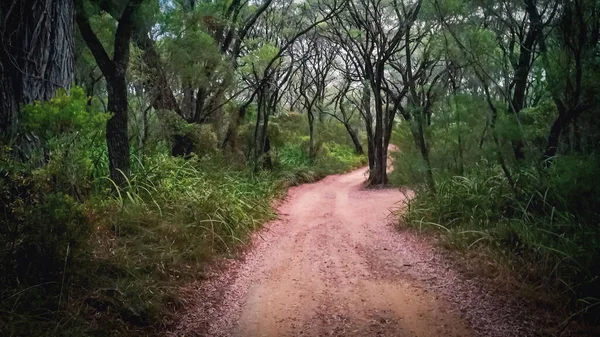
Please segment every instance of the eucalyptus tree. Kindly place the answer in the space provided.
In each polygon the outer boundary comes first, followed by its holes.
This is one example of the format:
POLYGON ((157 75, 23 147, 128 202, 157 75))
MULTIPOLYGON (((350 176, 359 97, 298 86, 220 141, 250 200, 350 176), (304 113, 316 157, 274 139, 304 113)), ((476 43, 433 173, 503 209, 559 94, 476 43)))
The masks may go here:
MULTIPOLYGON (((238 65, 238 59, 242 53, 244 42, 249 32, 273 1, 267 0, 257 4, 247 1, 206 1, 186 0, 179 2, 171 2, 161 12, 157 25, 151 20, 140 26, 133 38, 134 43, 142 52, 141 56, 148 74, 148 81, 144 83, 147 91, 152 93, 152 107, 157 110, 168 110, 176 113, 184 123, 201 124, 222 117, 222 109, 227 101, 227 96, 233 85, 233 74, 238 65)), ((189 155, 193 150, 193 144, 187 136, 174 132, 173 155, 182 156, 189 155)))
POLYGON ((557 154, 562 133, 570 124, 574 123, 581 114, 594 109, 598 103, 596 94, 600 86, 595 76, 600 66, 598 61, 600 34, 600 15, 597 2, 588 0, 559 1, 557 18, 553 25, 553 32, 544 31, 544 15, 538 8, 533 0, 526 0, 527 12, 529 16, 530 24, 538 30, 537 39, 539 49, 542 54, 542 63, 549 81, 549 89, 558 114, 551 126, 543 156, 543 160, 549 165, 553 157, 557 154))
MULTIPOLYGON (((429 155, 429 149, 425 135, 425 128, 431 125, 431 119, 434 105, 444 92, 449 68, 454 66, 451 60, 447 59, 447 55, 444 51, 441 37, 442 29, 441 25, 434 15, 420 13, 418 8, 411 10, 403 2, 397 11, 405 17, 413 17, 406 21, 404 32, 405 36, 403 49, 390 58, 388 76, 384 83, 384 88, 392 99, 404 120, 410 124, 410 128, 415 144, 419 151, 426 168, 426 179, 430 189, 435 191, 435 184, 432 167, 429 155)), ((387 138, 391 134, 391 130, 386 133, 387 138)))
POLYGON ((335 24, 331 26, 331 32, 344 52, 349 55, 357 73, 364 85, 364 93, 363 97, 365 122, 369 144, 370 184, 375 185, 383 185, 387 183, 387 164, 388 148, 392 127, 401 98, 389 95, 386 86, 387 69, 392 58, 406 46, 406 28, 414 24, 422 5, 422 0, 398 3, 394 1, 358 0, 349 2, 346 11, 337 17, 335 24), (369 111, 373 108, 374 114, 369 111))
MULTIPOLYGON (((245 44, 246 55, 240 59, 239 72, 247 86, 246 100, 239 111, 240 115, 245 114, 246 107, 254 101, 257 105, 257 114, 253 140, 250 146, 254 151, 253 160, 257 169, 260 160, 269 150, 269 140, 267 132, 270 117, 274 114, 284 95, 286 87, 290 84, 289 80, 294 72, 293 65, 295 61, 292 49, 299 39, 319 26, 331 20, 344 8, 345 3, 337 0, 299 2, 290 0, 284 0, 272 5, 249 32, 249 37, 245 44)), ((231 124, 226 139, 234 139, 237 132, 231 124)))
POLYGON ((514 157, 518 161, 525 159, 526 149, 520 112, 541 100, 546 75, 534 69, 540 69, 538 61, 540 53, 537 47, 540 35, 553 24, 560 2, 555 0, 499 1, 484 1, 477 4, 474 11, 473 3, 465 2, 453 7, 447 3, 435 0, 436 11, 442 16, 442 20, 458 46, 464 53, 480 81, 485 81, 492 100, 502 102, 506 105, 499 110, 506 111, 513 121, 511 140, 514 157), (538 24, 532 24, 532 13, 537 13, 539 20, 538 24), (470 43, 477 40, 479 45, 470 43))
MULTIPOLYGON (((527 105, 527 92, 532 80, 531 72, 536 56, 536 50, 535 45, 540 29, 530 23, 526 6, 543 7, 544 17, 552 17, 556 2, 544 0, 532 0, 528 3, 521 1, 504 0, 499 2, 493 1, 483 1, 480 6, 483 17, 478 19, 482 20, 485 28, 495 34, 498 47, 500 51, 497 64, 502 74, 502 78, 497 82, 502 91, 502 97, 507 106, 506 111, 514 117, 516 123, 520 124, 519 114, 527 105)), ((525 159, 524 145, 521 134, 512 139, 512 146, 515 159, 520 160, 525 159)))
POLYGON ((114 115, 107 121, 106 135, 108 150, 110 176, 117 186, 124 186, 130 170, 130 151, 128 129, 128 89, 127 72, 130 56, 130 47, 131 37, 135 29, 136 16, 143 0, 130 0, 119 12, 117 26, 112 47, 113 53, 112 57, 99 39, 90 22, 90 7, 85 0, 76 0, 75 4, 76 12, 76 21, 82 36, 87 46, 93 55, 106 80, 108 99, 107 110, 114 115))
POLYGON ((316 155, 315 150, 314 126, 316 113, 322 116, 323 107, 327 90, 331 83, 334 67, 333 67, 336 55, 336 50, 327 47, 327 42, 319 36, 316 30, 299 40, 296 52, 299 54, 296 61, 297 67, 298 83, 292 95, 296 95, 307 117, 309 128, 309 155, 312 159, 316 155))
POLYGON ((42 101, 52 98, 59 88, 69 89, 73 78, 73 52, 74 48, 73 27, 73 15, 74 5, 73 0, 2 0, 0 6, 0 134, 7 135, 13 125, 21 104, 29 104, 37 100, 42 101))
POLYGON ((341 123, 345 128, 354 146, 355 153, 358 155, 364 154, 364 150, 359 138, 358 133, 352 124, 356 112, 361 112, 361 107, 360 98, 356 99, 356 97, 360 97, 362 92, 357 93, 357 88, 352 88, 353 84, 352 80, 348 77, 342 74, 342 78, 337 80, 338 84, 335 88, 337 94, 332 99, 333 105, 333 109, 329 108, 331 104, 322 108, 321 112, 332 117, 341 123))

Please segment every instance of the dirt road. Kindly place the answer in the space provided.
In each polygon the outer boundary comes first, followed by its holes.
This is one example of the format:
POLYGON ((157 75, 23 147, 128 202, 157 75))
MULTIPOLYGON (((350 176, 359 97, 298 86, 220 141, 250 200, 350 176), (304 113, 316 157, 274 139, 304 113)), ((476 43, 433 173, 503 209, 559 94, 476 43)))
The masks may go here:
POLYGON ((320 182, 292 188, 288 196, 278 209, 280 217, 256 235, 253 246, 243 260, 234 262, 225 272, 215 274, 190 292, 200 294, 174 332, 174 336, 452 336, 527 336, 527 325, 514 303, 505 303, 453 270, 441 255, 427 243, 407 232, 399 232, 391 225, 398 220, 391 212, 402 208, 407 197, 397 189, 363 190, 365 168, 348 174, 328 177, 320 182))

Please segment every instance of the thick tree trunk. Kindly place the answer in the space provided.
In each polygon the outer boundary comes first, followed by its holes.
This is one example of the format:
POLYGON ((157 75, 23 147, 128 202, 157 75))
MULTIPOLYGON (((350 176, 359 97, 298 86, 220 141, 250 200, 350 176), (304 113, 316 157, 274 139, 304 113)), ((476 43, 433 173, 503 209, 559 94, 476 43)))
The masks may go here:
POLYGON ((383 103, 380 88, 374 88, 375 111, 376 113, 374 138, 374 165, 373 169, 370 173, 370 177, 369 181, 372 186, 378 185, 382 186, 388 183, 387 175, 387 150, 384 146, 384 122, 383 103))
POLYGON ((120 73, 115 80, 107 81, 108 99, 108 111, 114 115, 108 120, 106 128, 107 132, 106 136, 107 142, 110 173, 111 179, 119 186, 124 186, 127 177, 129 177, 130 159, 130 155, 128 131, 128 115, 127 84, 124 72, 126 71, 123 69, 117 72, 120 73))
POLYGON ((19 104, 28 104, 37 100, 44 101, 53 97, 57 89, 62 88, 69 89, 73 78, 73 52, 74 48, 73 31, 73 13, 74 7, 73 0, 2 0, 0 6, 0 134, 6 134, 13 123, 19 108, 19 104))

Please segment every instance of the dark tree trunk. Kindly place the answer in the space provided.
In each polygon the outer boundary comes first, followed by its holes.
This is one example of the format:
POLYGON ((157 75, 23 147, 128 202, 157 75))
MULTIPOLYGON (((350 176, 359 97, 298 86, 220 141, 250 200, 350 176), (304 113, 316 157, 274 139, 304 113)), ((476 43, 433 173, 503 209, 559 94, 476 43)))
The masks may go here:
POLYGON ((376 114, 375 119, 374 146, 374 168, 370 173, 370 177, 369 181, 372 186, 378 185, 382 186, 388 183, 387 175, 387 150, 384 146, 384 118, 383 103, 381 95, 381 90, 379 85, 375 85, 374 91, 375 109, 376 114))
POLYGON ((6 134, 11 127, 19 109, 19 104, 29 104, 36 100, 45 101, 53 97, 57 89, 62 88, 69 89, 73 76, 73 52, 74 48, 73 31, 73 13, 74 7, 73 0, 1 0, 0 6, 0 134, 6 134))
MULTIPOLYGON (((520 111, 525 107, 525 95, 527 87, 527 79, 529 75, 534 44, 537 37, 537 29, 532 25, 528 31, 525 39, 520 47, 520 53, 518 62, 515 68, 514 77, 514 88, 511 101, 508 107, 508 112, 514 115, 514 118, 518 121, 520 111)), ((520 160, 525 159, 524 144, 522 139, 517 139, 512 141, 512 145, 515 159, 520 160)))
MULTIPOLYGON (((595 48, 598 40, 595 35, 588 42, 588 29, 583 15, 584 11, 581 7, 581 2, 576 1, 565 3, 569 6, 575 6, 574 13, 576 13, 575 18, 569 18, 569 23, 571 19, 577 20, 577 24, 568 24, 561 27, 564 38, 568 39, 571 37, 575 39, 563 42, 567 45, 562 47, 572 59, 574 66, 574 76, 568 73, 565 75, 569 77, 562 96, 556 85, 551 92, 551 93, 559 115, 552 124, 545 151, 542 159, 547 167, 551 166, 553 157, 557 154, 561 134, 569 125, 574 120, 586 109, 587 104, 582 99, 583 55, 587 48, 595 48)), ((537 31, 537 40, 542 58, 542 62, 546 70, 551 68, 547 55, 548 49, 543 31, 542 18, 538 12, 535 0, 526 0, 526 10, 529 15, 531 24, 537 31)), ((572 8, 568 11, 562 14, 567 15, 572 8)))
POLYGON ((550 166, 552 158, 556 156, 559 147, 559 143, 562 132, 578 115, 578 111, 574 109, 570 110, 566 110, 564 106, 558 104, 559 115, 552 124, 548 138, 546 148, 544 153, 543 158, 547 166, 550 166))
POLYGON ((127 84, 125 76, 125 69, 119 69, 114 79, 107 81, 108 101, 108 111, 114 115, 108 120, 106 128, 106 135, 108 151, 110 174, 112 180, 119 186, 123 186, 129 174, 130 160, 130 153, 128 131, 128 115, 127 84))
POLYGON ((313 160, 316 156, 316 152, 314 138, 314 114, 312 110, 312 107, 309 107, 307 114, 309 129, 309 158, 313 160))
POLYGON ((362 107, 363 111, 362 115, 365 123, 367 135, 367 145, 369 168, 369 174, 375 169, 375 144, 372 126, 371 101, 371 94, 370 89, 368 85, 364 85, 362 97, 362 107))
POLYGON ((344 125, 352 141, 355 148, 355 154, 360 155, 364 154, 364 151, 359 139, 355 131, 350 125, 346 123, 344 125))
POLYGON ((388 184, 387 169, 387 157, 386 136, 388 123, 393 123, 393 121, 389 121, 389 115, 387 110, 388 106, 384 109, 384 101, 382 91, 385 65, 383 60, 379 60, 374 64, 367 68, 368 76, 372 91, 375 113, 375 125, 373 137, 374 167, 370 172, 369 183, 372 187, 377 185, 382 186, 388 184))
POLYGON ((114 54, 112 60, 108 55, 102 44, 94 32, 89 22, 82 0, 76 0, 76 20, 82 35, 87 45, 106 79, 108 96, 108 109, 113 115, 107 123, 107 141, 110 176, 117 186, 121 187, 125 186, 130 168, 130 153, 128 131, 128 102, 126 74, 129 62, 130 43, 134 27, 134 16, 142 0, 133 0, 129 1, 118 21, 114 42, 114 54))

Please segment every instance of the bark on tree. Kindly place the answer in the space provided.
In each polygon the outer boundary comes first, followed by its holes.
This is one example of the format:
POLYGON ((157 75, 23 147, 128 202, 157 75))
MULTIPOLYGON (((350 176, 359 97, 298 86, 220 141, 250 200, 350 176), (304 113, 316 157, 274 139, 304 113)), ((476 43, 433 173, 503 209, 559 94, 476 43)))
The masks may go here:
MULTIPOLYGON (((553 86, 551 94, 558 111, 558 116, 552 124, 542 159, 546 166, 549 167, 557 153, 561 136, 564 130, 584 111, 588 108, 590 97, 585 96, 583 90, 583 58, 587 48, 596 48, 598 41, 598 36, 588 31, 588 21, 585 17, 585 3, 580 0, 575 0, 566 4, 563 14, 562 20, 566 20, 559 28, 565 43, 564 50, 570 58, 567 65, 573 74, 567 73, 567 79, 565 87, 561 93, 558 86, 553 86)), ((551 67, 548 57, 548 49, 543 29, 542 18, 537 8, 535 0, 526 0, 526 10, 529 16, 530 23, 537 32, 536 36, 542 59, 543 66, 551 74, 551 67)), ((597 19, 597 11, 590 14, 597 19)))
POLYGON ((374 141, 374 136, 372 130, 372 119, 373 121, 371 110, 371 92, 369 86, 365 83, 363 87, 362 100, 362 115, 365 123, 367 136, 367 145, 369 168, 369 173, 374 169, 375 165, 374 150, 375 152, 374 141))
MULTIPOLYGON (((537 37, 537 30, 531 25, 525 38, 520 47, 519 59, 514 72, 514 88, 511 100, 508 107, 508 112, 513 115, 518 120, 520 111, 525 107, 525 102, 527 86, 527 81, 530 71, 532 62, 531 61, 534 47, 534 43, 537 37)), ((524 144, 522 139, 517 139, 512 141, 512 145, 515 159, 520 160, 525 159, 524 144)))
POLYGON ((44 101, 53 97, 57 89, 62 88, 69 89, 73 78, 73 56, 74 52, 73 25, 72 19, 74 7, 73 0, 2 0, 0 6, 0 134, 6 135, 13 125, 19 109, 20 104, 28 104, 37 100, 44 101))
POLYGON ((130 43, 134 28, 134 16, 142 0, 131 0, 124 9, 120 17, 114 41, 114 54, 111 60, 106 51, 90 25, 89 20, 84 8, 83 0, 76 0, 76 20, 81 33, 87 45, 106 79, 108 98, 108 109, 113 115, 107 123, 106 136, 108 149, 110 177, 118 187, 124 186, 129 175, 130 165, 130 152, 128 132, 128 99, 126 74, 129 62, 130 43))
POLYGON ((344 104, 344 98, 349 88, 350 82, 348 83, 341 94, 339 100, 339 108, 342 115, 343 119, 338 118, 334 113, 332 116, 342 123, 346 129, 352 141, 355 148, 355 152, 358 156, 364 154, 364 151, 357 134, 350 124, 350 119, 347 114, 344 104))

